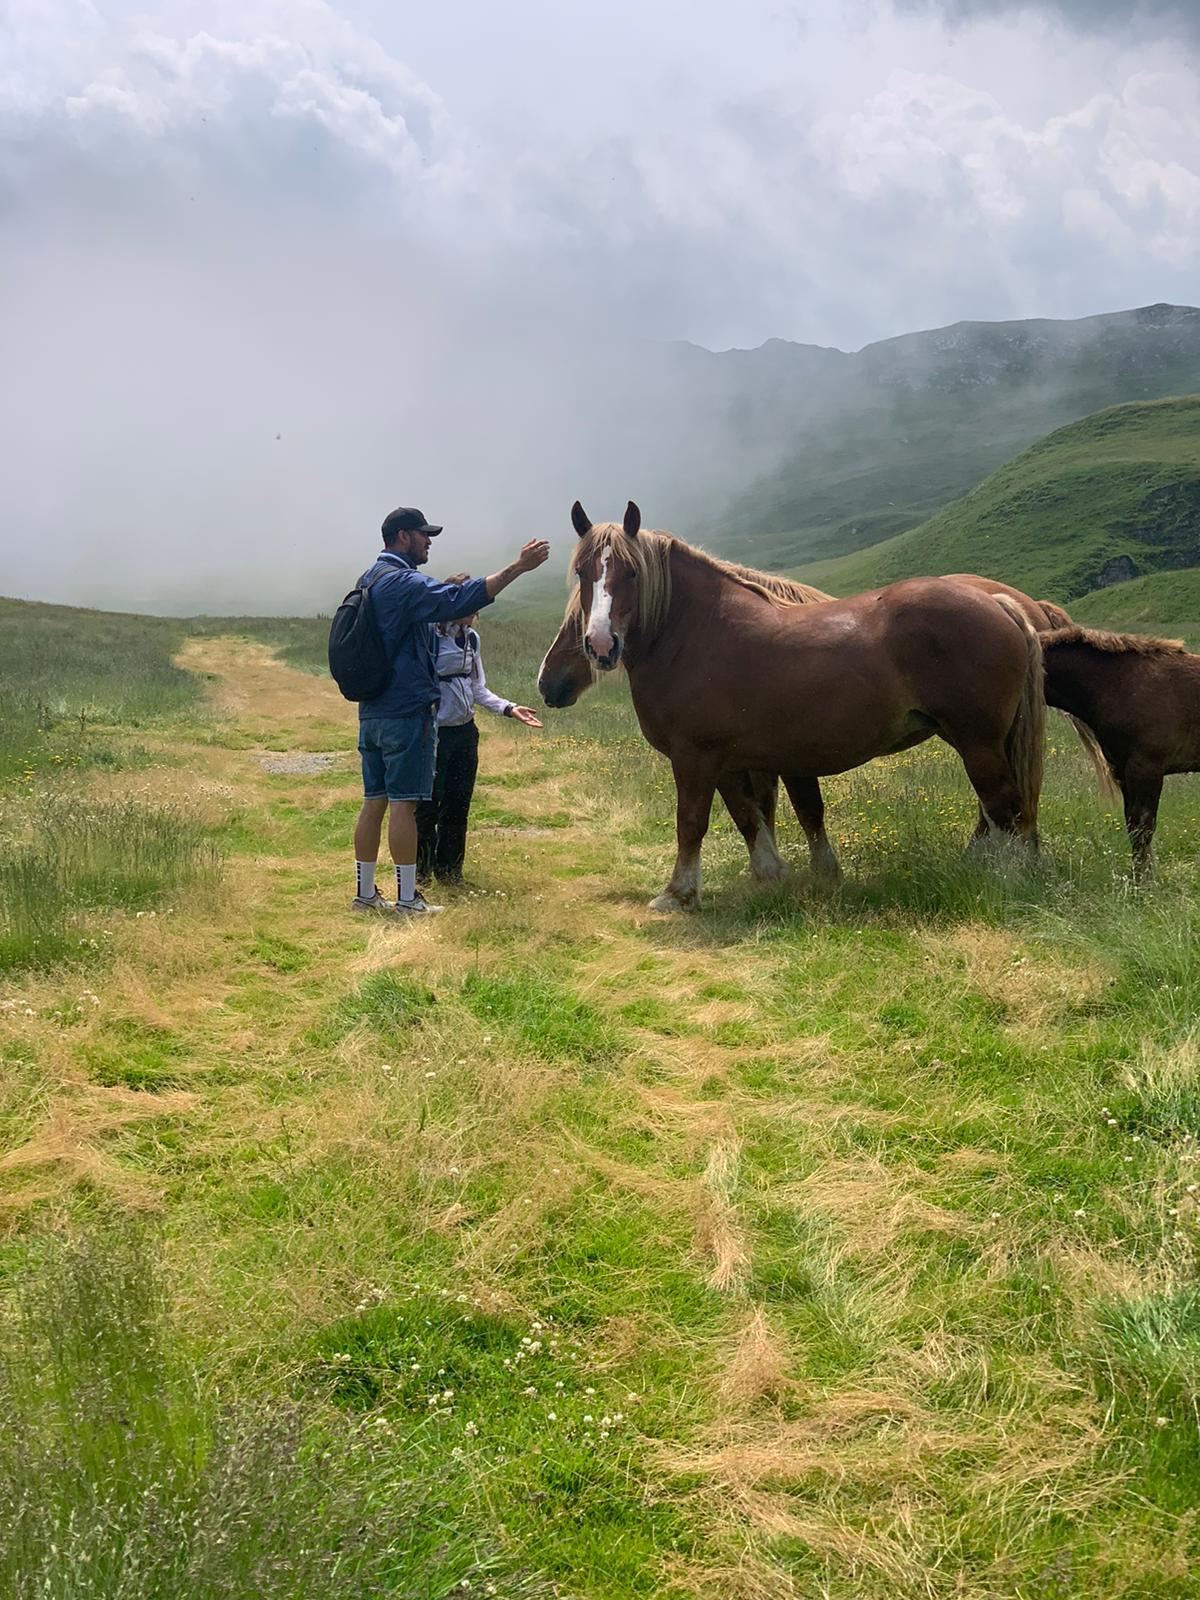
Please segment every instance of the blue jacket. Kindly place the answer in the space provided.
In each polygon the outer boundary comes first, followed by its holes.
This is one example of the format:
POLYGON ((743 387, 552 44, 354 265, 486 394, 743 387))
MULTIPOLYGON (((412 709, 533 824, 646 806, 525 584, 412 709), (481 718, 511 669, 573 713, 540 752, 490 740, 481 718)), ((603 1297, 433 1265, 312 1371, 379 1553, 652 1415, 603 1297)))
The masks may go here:
POLYGON ((440 700, 440 687, 435 666, 433 623, 449 621, 474 613, 492 603, 483 578, 470 579, 461 584, 445 583, 420 574, 405 557, 385 550, 358 582, 366 583, 378 570, 392 568, 372 588, 371 597, 384 645, 393 658, 391 681, 381 695, 359 703, 359 718, 408 717, 429 712, 440 700))

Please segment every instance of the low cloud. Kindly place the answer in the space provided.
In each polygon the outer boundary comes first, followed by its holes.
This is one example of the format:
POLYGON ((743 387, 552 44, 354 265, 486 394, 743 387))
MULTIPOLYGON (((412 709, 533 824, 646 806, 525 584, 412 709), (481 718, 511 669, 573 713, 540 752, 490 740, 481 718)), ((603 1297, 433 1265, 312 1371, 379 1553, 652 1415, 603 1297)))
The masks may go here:
POLYGON ((1109 3, 1117 32, 1101 41, 1061 25, 1079 7, 910 2, 849 11, 837 0, 793 13, 761 1, 731 13, 713 0, 564 8, 550 27, 541 8, 476 4, 399 29, 394 9, 362 0, 343 13, 319 0, 175 0, 152 21, 73 0, 14 0, 0 49, 0 342, 9 357, 0 391, 0 461, 8 507, 1 533, 5 590, 99 604, 284 610, 329 603, 371 548, 381 514, 399 500, 421 505, 455 533, 453 565, 490 563, 523 534, 556 534, 576 493, 600 516, 633 493, 661 525, 743 483, 776 444, 726 426, 718 396, 681 407, 678 370, 658 342, 686 338, 716 348, 778 336, 853 349, 876 337, 965 318, 1084 314, 1158 299, 1192 299, 1200 249, 1200 131, 1193 60, 1168 41, 1169 5, 1131 18, 1109 3))
POLYGON ((1200 17, 1190 0, 897 0, 901 9, 933 11, 962 22, 998 16, 1038 15, 1063 21, 1082 30, 1111 26, 1127 26, 1153 33, 1195 33, 1200 30, 1200 17))

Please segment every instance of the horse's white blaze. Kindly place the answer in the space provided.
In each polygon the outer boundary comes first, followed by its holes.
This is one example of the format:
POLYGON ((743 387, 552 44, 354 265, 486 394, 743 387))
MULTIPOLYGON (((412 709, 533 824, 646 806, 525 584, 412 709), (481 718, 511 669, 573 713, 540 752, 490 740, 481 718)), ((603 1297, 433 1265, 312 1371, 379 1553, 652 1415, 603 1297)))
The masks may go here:
POLYGON ((599 579, 593 590, 592 605, 585 636, 588 645, 597 658, 604 659, 610 655, 614 647, 611 618, 612 596, 607 587, 609 554, 606 550, 602 558, 599 579))

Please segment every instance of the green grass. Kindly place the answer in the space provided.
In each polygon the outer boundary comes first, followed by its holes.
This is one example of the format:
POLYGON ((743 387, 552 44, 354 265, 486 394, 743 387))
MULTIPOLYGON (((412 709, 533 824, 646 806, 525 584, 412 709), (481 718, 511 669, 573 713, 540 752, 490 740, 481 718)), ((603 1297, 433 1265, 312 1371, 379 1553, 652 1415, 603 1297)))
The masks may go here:
MULTIPOLYGON (((470 843, 480 894, 451 897, 436 925, 405 930, 345 913, 352 769, 264 784, 230 730, 232 896, 181 895, 148 940, 103 906, 162 894, 162 863, 142 883, 75 864, 114 951, 81 982, 70 968, 11 973, 0 1013, 0 1197, 10 1222, 0 1259, 11 1336, 0 1445, 0 1513, 37 1594, 83 1595, 81 1570, 125 1571, 124 1599, 203 1591, 188 1574, 217 1572, 228 1593, 445 1594, 476 1566, 507 1597, 527 1587, 570 1600, 808 1594, 843 1600, 992 1600, 1009 1595, 1175 1600, 1195 1594, 1200 1227, 1200 785, 1186 777, 1167 782, 1157 882, 1133 889, 1120 818, 1101 809, 1072 733, 1052 717, 1041 863, 962 857, 975 806, 955 757, 933 743, 829 782, 829 826, 848 878, 834 893, 808 881, 801 831, 785 813, 780 837, 795 878, 771 892, 748 883, 741 839, 720 819, 705 846, 705 907, 693 918, 648 915, 674 854, 670 773, 636 735, 622 684, 592 692, 535 738, 504 723, 486 727, 482 770, 495 806, 539 831, 480 830, 470 843), (162 1218, 163 1264, 119 1242, 58 1256, 48 1240, 120 1204, 162 1218), (366 1564, 330 1575, 322 1564, 335 1544, 366 1564)), ((496 613, 483 629, 490 676, 508 692, 531 677, 556 620, 496 613)), ((179 715, 179 760, 206 757, 187 706, 179 715)))
POLYGON ((922 524, 1042 436, 1109 406, 1195 392, 1200 385, 1193 316, 1148 318, 1133 312, 1098 326, 1049 321, 971 324, 889 340, 826 366, 815 382, 786 348, 741 354, 744 372, 758 375, 743 400, 746 427, 768 438, 780 413, 790 421, 777 468, 746 488, 708 525, 675 530, 705 540, 753 565, 777 568, 847 555, 922 524))
POLYGON ((402 1474, 389 1430, 280 1395, 235 1407, 209 1390, 171 1323, 162 1274, 143 1240, 123 1226, 48 1250, 17 1284, 17 1306, 0 1346, 0 1589, 14 1600, 143 1596, 161 1600, 209 1600, 218 1595, 256 1596, 256 1600, 362 1600, 383 1595, 413 1599, 456 1592, 534 1595, 546 1591, 497 1558, 460 1513, 448 1520, 438 1471, 402 1474))
POLYGON ((1200 500, 1200 398, 1192 396, 1121 406, 1095 414, 1050 434, 923 525, 845 559, 806 568, 806 579, 844 595, 916 575, 976 570, 1034 594, 1069 604, 1118 574, 1131 578, 1161 569, 1190 567, 1196 560, 1195 520, 1200 500))
POLYGON ((121 765, 121 734, 160 725, 166 717, 177 715, 197 699, 199 686, 192 675, 172 665, 172 657, 184 637, 184 625, 173 620, 38 604, 0 598, 0 679, 6 687, 0 703, 0 787, 55 767, 69 768, 97 763, 121 765))
POLYGON ((29 967, 46 967, 66 958, 84 959, 100 947, 92 922, 94 913, 146 913, 214 878, 218 857, 206 831, 182 812, 125 801, 102 805, 79 797, 58 796, 21 809, 0 809, 0 820, 10 830, 0 857, 0 972, 29 967))

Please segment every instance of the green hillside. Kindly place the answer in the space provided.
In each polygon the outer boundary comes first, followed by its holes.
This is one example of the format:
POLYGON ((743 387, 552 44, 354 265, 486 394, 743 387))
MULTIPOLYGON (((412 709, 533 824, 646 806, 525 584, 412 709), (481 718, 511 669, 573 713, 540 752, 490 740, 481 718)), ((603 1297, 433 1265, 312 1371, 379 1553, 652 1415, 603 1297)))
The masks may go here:
POLYGON ((1072 604, 1072 613, 1080 622, 1130 632, 1168 632, 1181 635, 1194 645, 1200 638, 1200 569, 1156 573, 1089 594, 1072 604))
MULTIPOLYGON (((1051 431, 1114 405, 1150 401, 1200 390, 1200 310, 1158 304, 1071 322, 1040 319, 1002 323, 963 323, 880 342, 851 356, 772 340, 760 350, 709 358, 737 388, 729 420, 759 444, 777 441, 777 465, 739 493, 716 522, 699 517, 693 531, 728 553, 772 569, 847 555, 917 527, 1051 431)), ((688 374, 702 394, 707 374, 688 374)))
POLYGON ((1073 603, 1086 594, 1148 574, 1200 565, 1200 395, 1116 406, 1057 430, 995 472, 971 492, 917 528, 847 557, 806 567, 805 579, 846 594, 919 574, 972 570, 1001 578, 1031 592, 1073 603))

